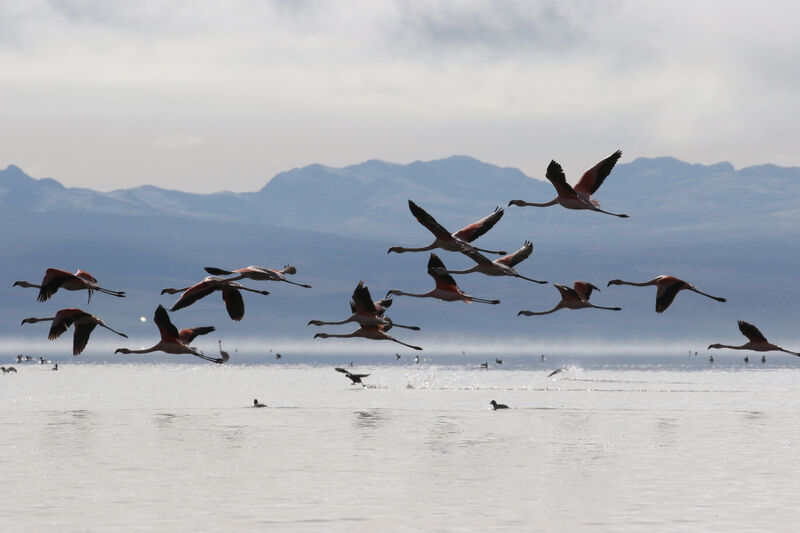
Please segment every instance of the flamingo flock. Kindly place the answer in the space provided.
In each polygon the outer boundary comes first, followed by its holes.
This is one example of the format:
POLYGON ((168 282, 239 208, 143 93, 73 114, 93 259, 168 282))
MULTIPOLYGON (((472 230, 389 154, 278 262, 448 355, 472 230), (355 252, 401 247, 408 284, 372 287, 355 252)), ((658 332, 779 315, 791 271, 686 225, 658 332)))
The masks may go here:
MULTIPOLYGON (((504 217, 504 208, 497 207, 492 213, 453 233, 449 231, 424 209, 409 198, 408 207, 413 217, 434 235, 434 242, 422 247, 391 246, 387 253, 423 252, 437 249, 464 255, 476 264, 463 270, 448 270, 440 257, 430 252, 426 272, 434 280, 434 288, 424 293, 413 293, 391 288, 381 300, 373 300, 364 281, 358 281, 350 302, 351 313, 346 319, 330 321, 310 320, 308 326, 339 325, 355 322, 359 328, 349 333, 316 333, 313 338, 360 338, 391 341, 415 350, 423 348, 395 338, 387 333, 393 328, 419 331, 420 327, 394 323, 386 314, 394 296, 497 305, 501 300, 470 296, 459 287, 452 275, 476 273, 494 277, 514 277, 540 284, 549 283, 519 273, 516 267, 532 255, 534 246, 529 239, 514 253, 477 247, 473 242, 491 230, 504 217), (493 261, 483 254, 502 255, 493 261)), ((181 294, 169 310, 173 312, 186 308, 216 291, 220 292, 229 317, 240 322, 245 314, 243 291, 269 296, 269 291, 243 286, 241 280, 282 282, 305 288, 311 285, 290 281, 287 276, 297 274, 294 266, 286 265, 282 270, 253 266, 230 270, 214 267, 203 267, 209 275, 197 283, 180 288, 164 288, 160 294, 181 294)), ((569 185, 562 166, 553 159, 547 167, 546 176, 556 190, 558 197, 544 204, 512 199, 507 205, 545 207, 557 204, 572 210, 587 210, 627 219, 627 214, 610 212, 600 208, 593 196, 609 176, 623 153, 618 150, 585 172, 574 186, 569 185)), ((214 325, 177 330, 164 305, 157 305, 154 319, 161 339, 150 348, 136 350, 118 347, 114 354, 143 354, 158 352, 179 355, 188 354, 220 365, 231 358, 219 342, 220 357, 208 356, 191 345, 195 338, 215 331, 214 325)), ((60 288, 69 291, 87 291, 89 304, 93 292, 123 298, 126 292, 106 289, 88 272, 79 269, 74 273, 55 268, 48 268, 40 284, 17 280, 12 286, 40 289, 36 300, 46 303, 60 288)), ((78 355, 86 348, 91 332, 99 326, 127 339, 125 334, 108 326, 99 318, 79 308, 64 308, 51 317, 23 319, 22 324, 51 321, 48 339, 56 340, 74 325, 73 355, 78 355)), ((725 298, 700 291, 695 285, 670 275, 659 275, 648 281, 636 282, 612 279, 606 285, 653 286, 657 288, 655 311, 660 314, 668 309, 680 291, 690 291, 720 302, 726 302, 725 298)), ((576 281, 571 285, 552 283, 562 297, 554 307, 543 311, 520 310, 516 316, 535 316, 551 314, 561 309, 579 309, 590 308, 619 311, 620 307, 599 306, 589 302, 591 293, 601 290, 588 281, 576 281)), ((754 325, 739 320, 739 329, 749 340, 741 346, 710 344, 708 348, 760 351, 779 351, 796 356, 800 354, 770 343, 754 325)), ((369 374, 356 374, 336 367, 356 384, 369 374)), ((492 401, 492 408, 497 409, 507 408, 492 401)), ((254 400, 254 407, 264 406, 254 400)))

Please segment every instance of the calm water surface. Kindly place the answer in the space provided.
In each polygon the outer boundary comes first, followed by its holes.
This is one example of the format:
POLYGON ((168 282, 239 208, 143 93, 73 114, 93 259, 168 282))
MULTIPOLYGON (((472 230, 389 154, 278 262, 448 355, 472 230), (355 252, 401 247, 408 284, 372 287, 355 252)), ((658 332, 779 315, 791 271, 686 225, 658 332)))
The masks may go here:
POLYGON ((790 367, 733 366, 712 369, 681 363, 663 365, 577 365, 547 379, 548 368, 512 364, 483 370, 476 365, 387 364, 359 365, 353 370, 370 374, 365 387, 353 386, 329 365, 62 364, 56 373, 47 365, 21 364, 16 375, 0 374, 0 521, 3 531, 644 531, 795 531, 800 512, 800 371, 790 367), (492 412, 487 403, 494 398, 513 409, 492 412), (271 406, 267 409, 253 409, 253 397, 271 406))

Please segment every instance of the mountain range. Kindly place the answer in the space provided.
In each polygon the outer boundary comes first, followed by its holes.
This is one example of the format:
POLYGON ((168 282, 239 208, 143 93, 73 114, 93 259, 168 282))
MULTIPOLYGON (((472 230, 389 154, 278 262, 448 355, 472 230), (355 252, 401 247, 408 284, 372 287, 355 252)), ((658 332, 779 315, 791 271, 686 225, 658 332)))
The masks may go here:
MULTIPOLYGON (((433 237, 408 211, 410 198, 453 232, 517 198, 543 203, 556 197, 552 184, 514 170, 462 156, 403 165, 374 160, 342 168, 312 165, 277 174, 257 192, 196 194, 147 186, 107 192, 65 187, 52 178, 34 179, 14 165, 0 171, 0 280, 0 338, 15 341, 46 338, 46 329, 19 325, 25 316, 51 316, 60 307, 82 307, 144 344, 153 344, 158 334, 149 320, 158 302, 169 307, 175 297, 159 296, 160 288, 190 285, 206 276, 202 266, 237 268, 253 264, 275 268, 292 263, 299 270, 293 279, 313 285, 310 290, 279 283, 265 284, 269 297, 245 294, 246 316, 237 324, 228 318, 216 294, 172 315, 177 327, 214 324, 219 338, 278 348, 305 342, 313 347, 344 346, 393 353, 400 346, 370 341, 311 340, 315 331, 352 331, 348 326, 324 329, 305 326, 309 318, 337 320, 349 315, 349 298, 357 282, 364 279, 376 299, 392 288, 424 293, 433 286, 426 272, 428 253, 386 254, 390 245, 425 246, 433 237), (97 294, 87 306, 85 294, 60 291, 48 303, 37 303, 34 290, 10 286, 18 279, 39 283, 47 266, 69 270, 86 269, 110 289, 128 291, 125 301, 97 294)), ((567 310, 543 317, 516 317, 520 309, 547 310, 559 300, 555 288, 510 278, 491 278, 476 274, 455 277, 466 293, 503 300, 500 305, 488 306, 396 297, 389 315, 399 323, 418 323, 422 332, 392 331, 396 336, 414 344, 447 345, 456 350, 483 342, 511 346, 519 353, 536 353, 558 344, 608 347, 660 345, 702 349, 711 342, 740 343, 736 319, 756 323, 770 340, 785 345, 798 338, 795 327, 799 309, 795 292, 800 250, 800 169, 764 165, 736 170, 728 163, 701 166, 662 156, 618 164, 596 195, 605 210, 630 214, 628 219, 560 208, 507 207, 500 222, 477 242, 481 246, 513 252, 527 239, 534 242, 534 254, 517 268, 525 276, 562 283, 585 279, 603 289, 591 298, 599 305, 623 307, 623 311, 567 310), (605 287, 613 277, 642 282, 667 272, 729 299, 725 305, 683 292, 664 314, 654 313, 655 288, 605 287)), ((441 251, 436 252, 450 269, 468 268, 473 262, 464 255, 441 251)), ((49 345, 50 354, 70 351, 67 340, 49 345)), ((569 181, 575 182, 583 170, 565 167, 569 181)), ((96 332, 88 348, 105 341, 118 343, 96 332)))

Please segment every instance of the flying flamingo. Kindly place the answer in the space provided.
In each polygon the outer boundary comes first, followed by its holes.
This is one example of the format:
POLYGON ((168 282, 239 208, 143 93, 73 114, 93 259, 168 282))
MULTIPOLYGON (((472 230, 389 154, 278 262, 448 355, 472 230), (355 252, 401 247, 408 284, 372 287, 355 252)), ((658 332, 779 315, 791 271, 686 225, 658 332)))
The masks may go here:
POLYGON ((117 349, 114 353, 131 354, 142 354, 160 351, 171 354, 189 354, 216 363, 225 363, 229 358, 226 353, 222 351, 222 357, 214 358, 206 356, 189 345, 197 336, 207 334, 216 329, 212 326, 182 329, 178 331, 171 321, 165 308, 159 304, 155 312, 154 321, 158 328, 161 336, 160 341, 150 348, 139 350, 132 350, 124 348, 117 349))
POLYGON ((125 297, 125 292, 108 290, 99 286, 96 279, 92 275, 85 271, 79 270, 74 274, 63 270, 52 268, 48 268, 42 281, 39 285, 24 281, 16 281, 12 286, 20 286, 26 288, 39 288, 40 290, 37 300, 42 303, 47 300, 60 288, 71 291, 88 290, 88 303, 94 290, 96 291, 114 296, 121 297, 125 297))
POLYGON ((589 283, 581 281, 575 281, 572 288, 561 284, 552 284, 557 288, 561 295, 561 300, 551 310, 540 312, 535 312, 524 310, 518 312, 518 316, 523 315, 528 316, 549 314, 563 308, 572 309, 593 308, 617 311, 622 309, 619 307, 607 307, 599 306, 589 303, 589 298, 593 290, 599 291, 600 289, 589 283))
POLYGON ((395 324, 389 318, 384 316, 385 312, 392 302, 390 298, 386 297, 380 300, 373 302, 368 289, 362 280, 358 284, 354 291, 350 304, 352 314, 346 319, 339 321, 329 321, 313 320, 309 321, 307 325, 339 325, 351 322, 358 322, 361 326, 391 325, 395 327, 416 330, 420 328, 416 326, 410 326, 395 324))
POLYGON ((426 227, 435 237, 434 242, 427 246, 419 248, 391 247, 386 253, 420 252, 439 248, 449 251, 461 252, 472 251, 481 251, 487 253, 504 255, 506 251, 491 251, 475 247, 470 243, 490 230, 504 214, 503 209, 498 207, 493 213, 476 222, 471 224, 452 234, 442 226, 429 214, 412 201, 408 200, 410 210, 419 223, 426 227))
POLYGON ((162 295, 166 293, 170 294, 183 293, 169 310, 173 312, 189 306, 198 300, 218 290, 222 291, 222 297, 229 315, 231 319, 238 321, 242 319, 245 311, 243 298, 240 291, 244 290, 268 296, 269 291, 262 291, 245 287, 234 281, 213 276, 208 276, 203 280, 191 286, 182 288, 166 288, 161 291, 162 295))
POLYGON ((286 265, 281 271, 260 266, 250 266, 232 271, 222 269, 213 267, 204 267, 206 272, 215 276, 223 276, 237 274, 232 278, 226 278, 230 281, 234 281, 242 279, 251 279, 261 281, 280 281, 306 288, 311 288, 310 285, 294 282, 287 279, 285 275, 292 275, 296 273, 296 268, 291 265, 286 265))
POLYGON ((411 345, 398 340, 386 333, 392 326, 391 324, 387 325, 361 325, 359 329, 349 334, 339 334, 317 333, 313 338, 349 338, 360 337, 375 340, 389 340, 398 343, 415 350, 422 350, 421 347, 411 345))
POLYGON ((524 245, 520 249, 513 253, 492 261, 487 258, 477 251, 469 251, 464 253, 478 263, 469 269, 458 271, 436 269, 437 272, 451 274, 464 274, 474 272, 479 272, 491 276, 501 276, 506 275, 523 279, 541 284, 546 284, 546 281, 541 281, 526 277, 519 274, 513 267, 529 257, 533 250, 533 244, 529 241, 525 241, 524 245))
POLYGON ((599 203, 591 197, 598 189, 606 179, 623 153, 619 150, 610 156, 599 162, 593 167, 585 172, 573 189, 567 182, 564 172, 560 164, 552 160, 547 169, 546 176, 556 189, 558 196, 552 201, 545 203, 532 203, 521 200, 511 200, 508 205, 544 207, 559 204, 566 208, 579 210, 584 209, 591 210, 627 219, 628 215, 611 213, 599 208, 599 203))
POLYGON ((97 317, 77 308, 66 308, 58 311, 55 316, 44 318, 36 318, 34 317, 23 319, 21 325, 28 323, 35 323, 43 321, 51 321, 53 322, 49 331, 48 340, 54 340, 58 338, 66 332, 70 325, 74 325, 73 355, 77 356, 84 350, 88 342, 90 335, 97 325, 101 326, 123 337, 128 338, 125 334, 112 329, 97 317))
POLYGON ((676 277, 667 275, 661 275, 649 281, 640 283, 624 281, 617 279, 609 281, 607 286, 616 285, 649 286, 654 284, 657 288, 656 312, 661 313, 669 307, 675 298, 678 292, 685 289, 702 295, 720 302, 726 302, 725 298, 713 296, 709 294, 699 291, 695 286, 676 277))
POLYGON ((436 254, 431 253, 428 264, 427 269, 428 274, 434 279, 436 285, 434 289, 426 293, 418 294, 405 292, 393 289, 388 291, 387 296, 392 295, 401 295, 422 298, 430 297, 439 299, 445 301, 462 301, 466 303, 474 302, 492 304, 499 304, 501 300, 491 300, 474 297, 466 294, 458 287, 454 279, 449 274, 445 273, 446 269, 443 263, 436 254))
MULTIPOLYGON (((759 330, 753 325, 739 319, 738 326, 742 334, 748 338, 748 342, 740 346, 735 346, 720 344, 710 344, 707 349, 714 349, 725 348, 739 350, 750 350, 759 352, 774 351, 779 351, 800 357, 800 353, 790 351, 769 342, 759 330)), ((762 358, 762 363, 765 362, 765 358, 762 358)))

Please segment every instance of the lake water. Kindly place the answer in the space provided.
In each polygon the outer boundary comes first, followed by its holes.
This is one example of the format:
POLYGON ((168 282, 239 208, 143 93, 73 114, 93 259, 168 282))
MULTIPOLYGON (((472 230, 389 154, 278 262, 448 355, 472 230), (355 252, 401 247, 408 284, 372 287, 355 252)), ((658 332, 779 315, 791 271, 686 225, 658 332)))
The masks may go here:
POLYGON ((800 368, 797 359, 772 355, 765 366, 756 358, 745 366, 739 354, 720 357, 713 367, 702 357, 578 361, 556 376, 546 377, 561 361, 513 360, 482 370, 475 359, 459 364, 358 359, 353 370, 371 374, 360 388, 332 369, 346 361, 235 365, 144 363, 91 364, 78 360, 62 363, 56 373, 47 365, 13 363, 18 374, 0 374, 0 522, 3 531, 734 531, 795 531, 800 513, 800 368), (510 410, 490 411, 491 399, 511 405, 510 410), (254 397, 270 406, 266 410, 251 407, 254 397))

